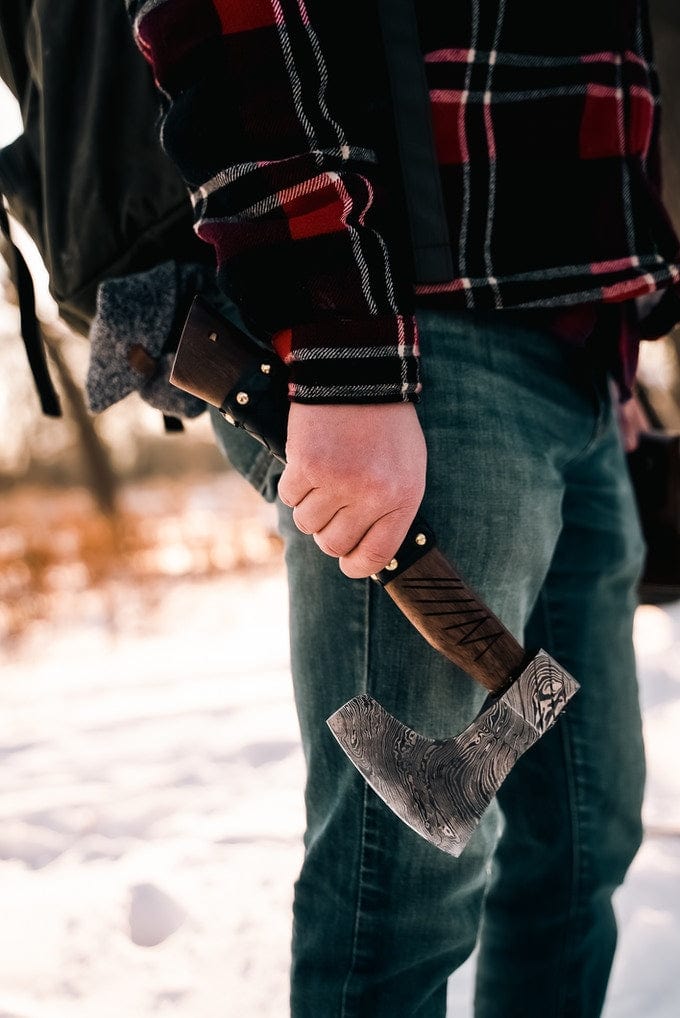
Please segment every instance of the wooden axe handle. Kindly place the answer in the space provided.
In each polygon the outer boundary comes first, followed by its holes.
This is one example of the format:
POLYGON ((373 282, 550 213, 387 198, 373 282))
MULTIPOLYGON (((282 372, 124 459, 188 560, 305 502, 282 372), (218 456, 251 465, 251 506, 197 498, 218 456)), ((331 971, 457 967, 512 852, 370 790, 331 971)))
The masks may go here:
POLYGON ((510 685, 527 664, 527 654, 499 619, 468 585, 436 545, 433 533, 419 514, 391 565, 376 577, 402 612, 431 645, 491 692, 501 692, 510 685), (413 557, 414 544, 420 554, 413 557))
MULTIPOLYGON (((482 600, 469 587, 437 547, 433 531, 419 514, 391 563, 376 577, 396 604, 428 642, 487 689, 495 693, 504 690, 524 668, 527 658, 525 651, 482 600)), ((274 351, 264 347, 197 297, 192 305, 179 344, 171 376, 172 383, 217 407, 231 423, 244 428, 283 460, 286 418, 285 371, 274 351)))

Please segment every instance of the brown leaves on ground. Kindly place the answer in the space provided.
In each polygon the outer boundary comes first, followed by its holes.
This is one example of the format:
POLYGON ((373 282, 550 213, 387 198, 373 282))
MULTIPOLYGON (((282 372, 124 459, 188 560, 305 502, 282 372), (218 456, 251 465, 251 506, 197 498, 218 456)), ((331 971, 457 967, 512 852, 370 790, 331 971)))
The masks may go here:
POLYGON ((94 603, 98 614, 105 613, 107 623, 115 628, 118 604, 134 602, 142 617, 147 603, 157 601, 170 584, 181 579, 201 580, 242 569, 278 563, 281 543, 275 532, 271 511, 237 476, 229 474, 196 482, 158 481, 124 489, 119 513, 109 519, 96 510, 88 493, 81 489, 61 490, 23 487, 3 493, 0 503, 0 639, 11 640, 21 635, 29 625, 43 619, 52 620, 91 610, 94 603))

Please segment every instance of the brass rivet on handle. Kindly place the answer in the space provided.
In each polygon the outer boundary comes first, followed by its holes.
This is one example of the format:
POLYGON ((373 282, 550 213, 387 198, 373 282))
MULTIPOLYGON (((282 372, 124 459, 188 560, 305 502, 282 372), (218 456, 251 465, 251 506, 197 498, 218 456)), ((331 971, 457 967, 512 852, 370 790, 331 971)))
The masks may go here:
POLYGON ((415 543, 419 546, 423 546, 427 543, 427 539, 426 535, 422 533, 418 533, 415 537, 415 543))
POLYGON ((390 563, 385 566, 385 569, 389 571, 394 571, 398 566, 398 560, 394 557, 390 562, 390 563))
POLYGON ((266 375, 269 375, 271 371, 271 365, 268 363, 261 363, 260 368, 261 372, 266 375))
POLYGON ((236 400, 239 405, 244 406, 249 403, 249 396, 246 392, 242 391, 236 394, 236 400))
POLYGON ((215 342, 217 341, 218 337, 218 335, 216 331, 212 331, 209 335, 208 337, 210 341, 215 342))

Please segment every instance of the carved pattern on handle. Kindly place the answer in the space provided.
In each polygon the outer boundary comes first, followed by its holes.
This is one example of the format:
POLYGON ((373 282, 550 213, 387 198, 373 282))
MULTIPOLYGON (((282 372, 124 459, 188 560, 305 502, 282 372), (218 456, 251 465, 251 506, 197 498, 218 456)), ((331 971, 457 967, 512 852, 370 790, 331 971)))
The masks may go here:
POLYGON ((480 644, 474 659, 478 661, 506 632, 499 623, 497 627, 493 627, 493 622, 498 622, 490 611, 483 607, 474 596, 467 596, 470 592, 462 580, 427 576, 420 580, 404 578, 403 589, 411 594, 414 604, 421 605, 433 604, 440 606, 445 602, 451 607, 440 609, 423 609, 422 614, 425 618, 456 619, 441 628, 443 632, 459 632, 458 646, 480 644), (420 595, 436 592, 438 596, 433 598, 420 595), (492 622, 492 632, 488 631, 487 623, 492 622))
POLYGON ((434 548, 384 588, 410 621, 432 645, 493 693, 505 689, 525 664, 527 654, 501 622, 471 589, 437 548, 434 548))

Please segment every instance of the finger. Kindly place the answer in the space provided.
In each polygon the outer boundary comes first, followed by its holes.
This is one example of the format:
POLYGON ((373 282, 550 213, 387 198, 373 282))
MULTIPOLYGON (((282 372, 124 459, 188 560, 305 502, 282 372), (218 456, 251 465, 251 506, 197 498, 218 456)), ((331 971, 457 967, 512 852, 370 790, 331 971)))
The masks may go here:
POLYGON ((629 424, 627 424, 623 432, 624 448, 624 452, 629 453, 635 451, 639 445, 640 437, 640 432, 629 424))
POLYGON ((625 453, 634 451, 638 444, 639 438, 639 431, 637 426, 637 422, 634 418, 628 406, 625 406, 619 412, 620 431, 625 453))
POLYGON ((350 578, 363 578, 383 570, 395 556, 404 540, 415 515, 415 509, 412 513, 403 511, 390 513, 375 522, 365 533, 361 539, 351 550, 340 556, 339 565, 342 572, 350 578))
POLYGON ((318 489, 313 489, 294 507, 293 519, 298 529, 304 534, 313 534, 321 531, 328 526, 338 511, 347 508, 335 495, 324 494, 318 489))
POLYGON ((278 496, 284 504, 292 508, 299 504, 313 489, 313 485, 303 477, 298 476, 287 466, 283 472, 279 480, 278 487, 278 496))
POLYGON ((652 430, 652 425, 643 405, 635 396, 632 401, 634 409, 635 419, 636 425, 639 431, 647 431, 652 430))
POLYGON ((362 540, 372 524, 373 517, 364 513, 360 514, 346 507, 338 510, 325 527, 313 533, 313 538, 318 547, 326 554, 338 559, 352 552, 362 540))

